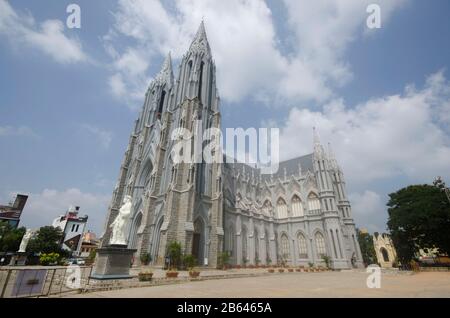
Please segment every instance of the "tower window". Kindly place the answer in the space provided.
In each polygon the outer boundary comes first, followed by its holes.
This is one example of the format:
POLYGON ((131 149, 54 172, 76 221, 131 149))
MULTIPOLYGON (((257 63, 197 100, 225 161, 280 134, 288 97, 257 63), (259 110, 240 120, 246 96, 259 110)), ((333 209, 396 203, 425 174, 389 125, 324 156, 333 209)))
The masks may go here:
POLYGON ((160 101, 159 100, 159 105, 157 114, 157 118, 160 119, 161 117, 161 116, 163 109, 165 98, 166 93, 164 89, 161 94, 160 101))
POLYGON ((201 62, 200 71, 199 83, 198 90, 198 97, 201 101, 202 86, 203 78, 203 74, 204 62, 201 62))

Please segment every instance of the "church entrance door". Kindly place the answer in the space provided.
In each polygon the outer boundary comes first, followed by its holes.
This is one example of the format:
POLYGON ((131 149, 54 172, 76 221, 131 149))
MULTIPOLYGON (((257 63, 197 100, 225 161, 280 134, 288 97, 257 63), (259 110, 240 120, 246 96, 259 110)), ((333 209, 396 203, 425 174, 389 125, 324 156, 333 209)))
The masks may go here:
POLYGON ((197 218, 195 222, 194 223, 194 229, 192 247, 192 255, 196 258, 198 266, 204 265, 204 229, 205 229, 203 221, 201 218, 197 218))

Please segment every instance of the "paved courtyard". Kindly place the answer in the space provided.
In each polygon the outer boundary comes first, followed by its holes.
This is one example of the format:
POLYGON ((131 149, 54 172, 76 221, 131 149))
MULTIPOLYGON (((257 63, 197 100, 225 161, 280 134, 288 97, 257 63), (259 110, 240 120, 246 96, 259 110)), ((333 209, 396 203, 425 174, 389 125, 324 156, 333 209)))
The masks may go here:
POLYGON ((177 297, 197 297, 201 298, 218 297, 232 298, 237 297, 251 298, 292 297, 446 297, 450 297, 450 272, 423 272, 414 274, 398 273, 382 273, 381 289, 370 289, 366 287, 366 280, 369 274, 361 271, 347 271, 343 272, 301 273, 288 273, 267 275, 258 277, 230 278, 188 282, 177 284, 96 292, 77 295, 70 295, 70 297, 105 297, 128 298, 143 297, 147 298, 158 297, 168 298, 177 297))

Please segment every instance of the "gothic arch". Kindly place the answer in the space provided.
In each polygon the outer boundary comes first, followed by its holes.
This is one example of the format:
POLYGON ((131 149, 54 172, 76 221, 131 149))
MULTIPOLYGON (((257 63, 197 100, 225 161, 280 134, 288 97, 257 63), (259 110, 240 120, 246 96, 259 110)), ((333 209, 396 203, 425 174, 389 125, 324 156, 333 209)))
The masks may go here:
POLYGON ((197 260, 198 265, 199 264, 203 264, 203 261, 205 257, 205 252, 206 252, 205 248, 206 240, 206 224, 203 218, 204 217, 199 216, 195 219, 194 224, 193 240, 192 247, 192 255, 194 255, 197 260))
POLYGON ((310 191, 307 198, 308 206, 308 211, 317 211, 321 210, 320 200, 319 197, 314 191, 310 191))
POLYGON ((388 262, 390 261, 388 252, 383 246, 382 248, 381 246, 380 251, 382 255, 383 259, 384 262, 388 262))
POLYGON ((142 211, 138 211, 140 212, 136 213, 132 220, 131 225, 129 238, 128 243, 128 248, 132 248, 132 249, 136 248, 137 244, 137 235, 142 222, 143 215, 142 211))
POLYGON ((276 203, 276 217, 279 219, 283 219, 288 217, 287 203, 286 202, 285 198, 282 197, 284 196, 279 196, 276 203))
POLYGON ((299 258, 307 259, 309 255, 308 241, 308 237, 302 230, 298 230, 296 234, 296 237, 298 249, 299 258))
POLYGON ((317 229, 314 232, 314 243, 316 247, 316 252, 318 259, 319 259, 323 258, 321 257, 327 255, 327 247, 326 240, 325 236, 321 230, 317 229))
POLYGON ((287 233, 283 231, 280 236, 280 255, 283 260, 287 260, 291 258, 289 237, 287 233))
POLYGON ((297 193, 294 193, 291 198, 290 205, 291 203, 291 213, 293 217, 300 217, 304 216, 304 211, 303 202, 300 197, 297 193))

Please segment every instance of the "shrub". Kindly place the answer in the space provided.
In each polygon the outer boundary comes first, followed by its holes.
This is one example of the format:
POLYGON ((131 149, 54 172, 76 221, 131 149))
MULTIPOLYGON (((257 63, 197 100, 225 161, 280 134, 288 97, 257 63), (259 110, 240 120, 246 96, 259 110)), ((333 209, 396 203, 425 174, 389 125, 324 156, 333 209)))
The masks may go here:
POLYGON ((42 253, 39 258, 40 264, 45 266, 55 264, 57 264, 60 257, 61 256, 57 253, 47 253, 49 254, 42 253))
POLYGON ((325 263, 327 269, 331 268, 330 267, 331 259, 329 256, 325 255, 324 256, 323 254, 322 259, 325 263))
POLYGON ((230 255, 227 251, 225 251, 220 254, 218 258, 218 267, 224 269, 226 268, 229 263, 230 255))
POLYGON ((140 256, 140 260, 143 265, 148 265, 151 260, 151 255, 149 253, 145 253, 140 256))
POLYGON ((184 256, 184 264, 190 271, 197 263, 197 261, 194 255, 190 254, 184 256))
POLYGON ((173 268, 178 268, 178 267, 180 264, 182 254, 182 250, 181 243, 177 242, 178 241, 174 241, 170 243, 168 249, 168 255, 170 258, 170 267, 173 268))

